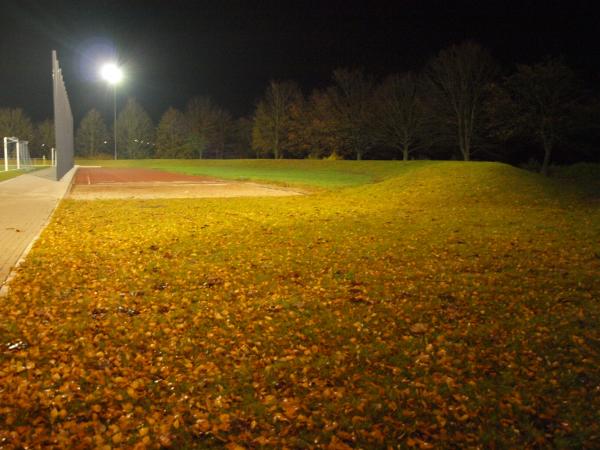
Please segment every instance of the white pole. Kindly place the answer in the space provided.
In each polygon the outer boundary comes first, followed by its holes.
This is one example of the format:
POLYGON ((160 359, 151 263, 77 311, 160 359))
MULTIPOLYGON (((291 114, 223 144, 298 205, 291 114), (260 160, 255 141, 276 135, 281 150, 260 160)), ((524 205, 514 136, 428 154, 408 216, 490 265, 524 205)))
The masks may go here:
POLYGON ((51 166, 54 167, 55 165, 55 150, 53 146, 51 149, 51 166))
POLYGON ((4 161, 5 171, 8 171, 8 151, 7 146, 8 148, 8 142, 7 137, 4 137, 3 141, 4 143, 4 161))
POLYGON ((21 144, 19 140, 17 140, 16 147, 16 154, 17 170, 20 170, 20 150, 21 144))

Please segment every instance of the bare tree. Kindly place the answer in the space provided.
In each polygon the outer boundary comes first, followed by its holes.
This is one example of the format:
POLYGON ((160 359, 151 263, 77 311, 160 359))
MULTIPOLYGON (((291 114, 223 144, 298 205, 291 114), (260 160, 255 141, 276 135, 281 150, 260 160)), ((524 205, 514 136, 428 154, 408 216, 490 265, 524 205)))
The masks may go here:
POLYGON ((476 43, 466 42, 459 45, 455 45, 443 50, 429 62, 425 74, 432 104, 430 110, 437 118, 436 125, 440 131, 447 130, 457 143, 462 156, 465 161, 470 160, 474 149, 475 138, 479 130, 483 105, 487 86, 492 81, 496 74, 496 65, 489 52, 476 43))
POLYGON ((519 65, 516 72, 507 78, 499 89, 503 101, 498 103, 505 108, 497 108, 498 130, 505 136, 510 137, 514 135, 530 136, 540 144, 544 153, 543 161, 540 170, 543 175, 547 174, 553 151, 558 143, 577 125, 573 117, 581 102, 582 92, 580 84, 572 70, 560 59, 550 59, 534 65, 519 65))
POLYGON ((410 153, 418 149, 422 144, 422 139, 424 120, 424 112, 421 101, 418 96, 418 79, 413 73, 390 75, 376 90, 376 133, 377 141, 383 145, 399 150, 403 156, 403 160, 407 161, 410 153))

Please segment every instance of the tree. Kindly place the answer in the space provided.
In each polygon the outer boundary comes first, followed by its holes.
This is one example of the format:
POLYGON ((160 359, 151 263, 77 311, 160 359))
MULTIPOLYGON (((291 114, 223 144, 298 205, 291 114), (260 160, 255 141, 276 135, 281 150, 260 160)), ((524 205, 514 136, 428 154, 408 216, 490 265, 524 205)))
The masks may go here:
POLYGON ((40 156, 44 155, 50 158, 50 149, 55 146, 55 129, 53 121, 51 119, 47 119, 37 124, 35 131, 34 143, 31 154, 36 154, 40 156))
POLYGON ((293 158, 303 158, 310 154, 311 149, 310 110, 310 105, 302 96, 298 96, 289 106, 289 118, 285 140, 286 142, 285 148, 286 156, 293 158))
POLYGON ((208 142, 206 137, 202 134, 193 131, 189 131, 187 137, 186 141, 186 145, 189 150, 189 158, 195 158, 202 159, 205 154, 207 148, 208 142))
POLYGON ((436 118, 434 130, 439 131, 439 137, 443 140, 450 139, 457 143, 461 154, 465 161, 469 161, 476 145, 476 139, 481 128, 482 112, 487 86, 494 78, 496 74, 496 65, 489 52, 476 43, 466 42, 459 45, 455 45, 443 50, 433 59, 429 63, 425 73, 429 97, 431 100, 430 111, 436 118))
POLYGON ((84 117, 81 121, 76 134, 76 151, 79 155, 93 158, 99 156, 97 155, 107 149, 105 144, 109 139, 108 130, 100 113, 95 109, 91 109, 84 117))
POLYGON ((119 154, 122 158, 128 158, 132 159, 139 158, 145 158, 151 156, 151 152, 154 135, 153 125, 149 116, 140 104, 133 99, 128 99, 125 107, 119 114, 117 121, 117 146, 119 154))
POLYGON ((212 145, 216 131, 216 109, 209 98, 197 97, 189 101, 186 108, 185 115, 189 128, 189 136, 188 141, 191 146, 194 157, 201 159, 206 156, 206 152, 212 145))
POLYGON ((410 153, 419 148, 423 141, 422 139, 424 123, 424 110, 418 95, 418 80, 411 72, 406 74, 389 76, 378 88, 376 94, 376 114, 377 118, 376 131, 377 140, 381 144, 395 149, 401 152, 404 161, 407 161, 410 153))
POLYGON ((16 137, 22 140, 32 141, 34 137, 34 128, 31 120, 24 112, 21 108, 0 108, 0 138, 5 137, 16 137))
POLYGON ((297 148, 296 155, 304 157, 317 158, 340 154, 343 147, 342 137, 339 132, 339 128, 335 112, 334 112, 330 93, 326 90, 314 90, 306 101, 292 105, 291 114, 290 140, 292 145, 297 148))
POLYGON ((254 121, 252 133, 252 145, 258 155, 262 155, 271 154, 276 159, 282 158, 288 145, 287 137, 290 125, 290 108, 302 95, 301 91, 294 82, 279 82, 271 81, 265 93, 264 98, 259 101, 254 116, 254 121))
POLYGON ((330 104, 334 115, 337 132, 344 142, 344 146, 355 155, 357 160, 361 160, 365 152, 374 144, 373 121, 373 98, 374 88, 373 81, 360 70, 337 69, 333 75, 335 86, 328 91, 330 104))
POLYGON ((233 146, 234 157, 239 158, 249 158, 254 156, 252 149, 252 133, 253 121, 251 117, 242 117, 235 121, 233 135, 232 148, 233 146))
POLYGON ((233 137, 234 129, 234 124, 230 114, 226 111, 220 108, 215 111, 214 122, 214 130, 212 138, 212 144, 214 147, 216 159, 223 159, 233 137))
POLYGON ((515 73, 506 78, 499 88, 498 95, 499 99, 496 114, 497 132, 502 134, 506 138, 518 135, 531 137, 541 145, 544 155, 540 172, 546 176, 555 146, 576 126, 576 121, 572 119, 581 100, 581 87, 573 71, 560 59, 549 59, 543 62, 532 65, 518 65, 515 73))
POLYGON ((169 107, 162 116, 157 127, 156 140, 156 151, 155 156, 159 158, 188 158, 192 157, 192 149, 190 144, 197 144, 196 142, 190 141, 189 128, 187 121, 183 113, 176 109, 169 107))

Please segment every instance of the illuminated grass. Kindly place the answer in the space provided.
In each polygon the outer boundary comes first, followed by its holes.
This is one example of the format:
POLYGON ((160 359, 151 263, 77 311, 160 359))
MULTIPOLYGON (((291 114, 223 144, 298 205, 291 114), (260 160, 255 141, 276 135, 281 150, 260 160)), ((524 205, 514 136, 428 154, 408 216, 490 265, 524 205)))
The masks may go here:
POLYGON ((501 164, 428 163, 379 182, 301 197, 130 201, 64 201, 28 258, 7 299, 0 303, 0 376, 6 389, 0 391, 0 438, 15 446, 60 446, 143 445, 177 448, 243 447, 302 448, 382 448, 400 446, 455 448, 595 447, 600 431, 599 365, 600 212, 597 204, 583 199, 551 181, 501 164))
POLYGON ((0 182, 6 180, 14 178, 21 175, 26 172, 22 171, 13 170, 6 172, 4 171, 0 171, 0 182))
POLYGON ((336 188, 354 186, 378 181, 403 174, 415 169, 437 163, 428 161, 413 161, 409 162, 391 161, 297 160, 154 160, 81 160, 77 163, 84 165, 101 165, 107 167, 137 167, 158 169, 195 175, 205 175, 228 179, 274 182, 289 185, 323 188, 336 188))

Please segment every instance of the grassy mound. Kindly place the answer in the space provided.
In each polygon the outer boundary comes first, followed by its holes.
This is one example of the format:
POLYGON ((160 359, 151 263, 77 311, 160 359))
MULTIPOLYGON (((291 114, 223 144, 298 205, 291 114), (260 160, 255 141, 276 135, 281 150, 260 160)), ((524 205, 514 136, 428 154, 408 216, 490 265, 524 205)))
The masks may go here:
MULTIPOLYGON (((600 319, 600 210, 560 184, 502 164, 443 162, 326 164, 314 175, 309 162, 297 169, 306 171, 300 183, 329 187, 307 197, 130 201, 63 202, 22 268, 9 297, 0 304, 0 376, 7 389, 0 391, 0 440, 11 446, 91 447, 103 445, 178 448, 244 447, 297 448, 384 448, 397 445, 422 448, 491 447, 595 447, 599 440, 600 319)), ((263 172, 283 170, 288 162, 277 161, 263 172)))

